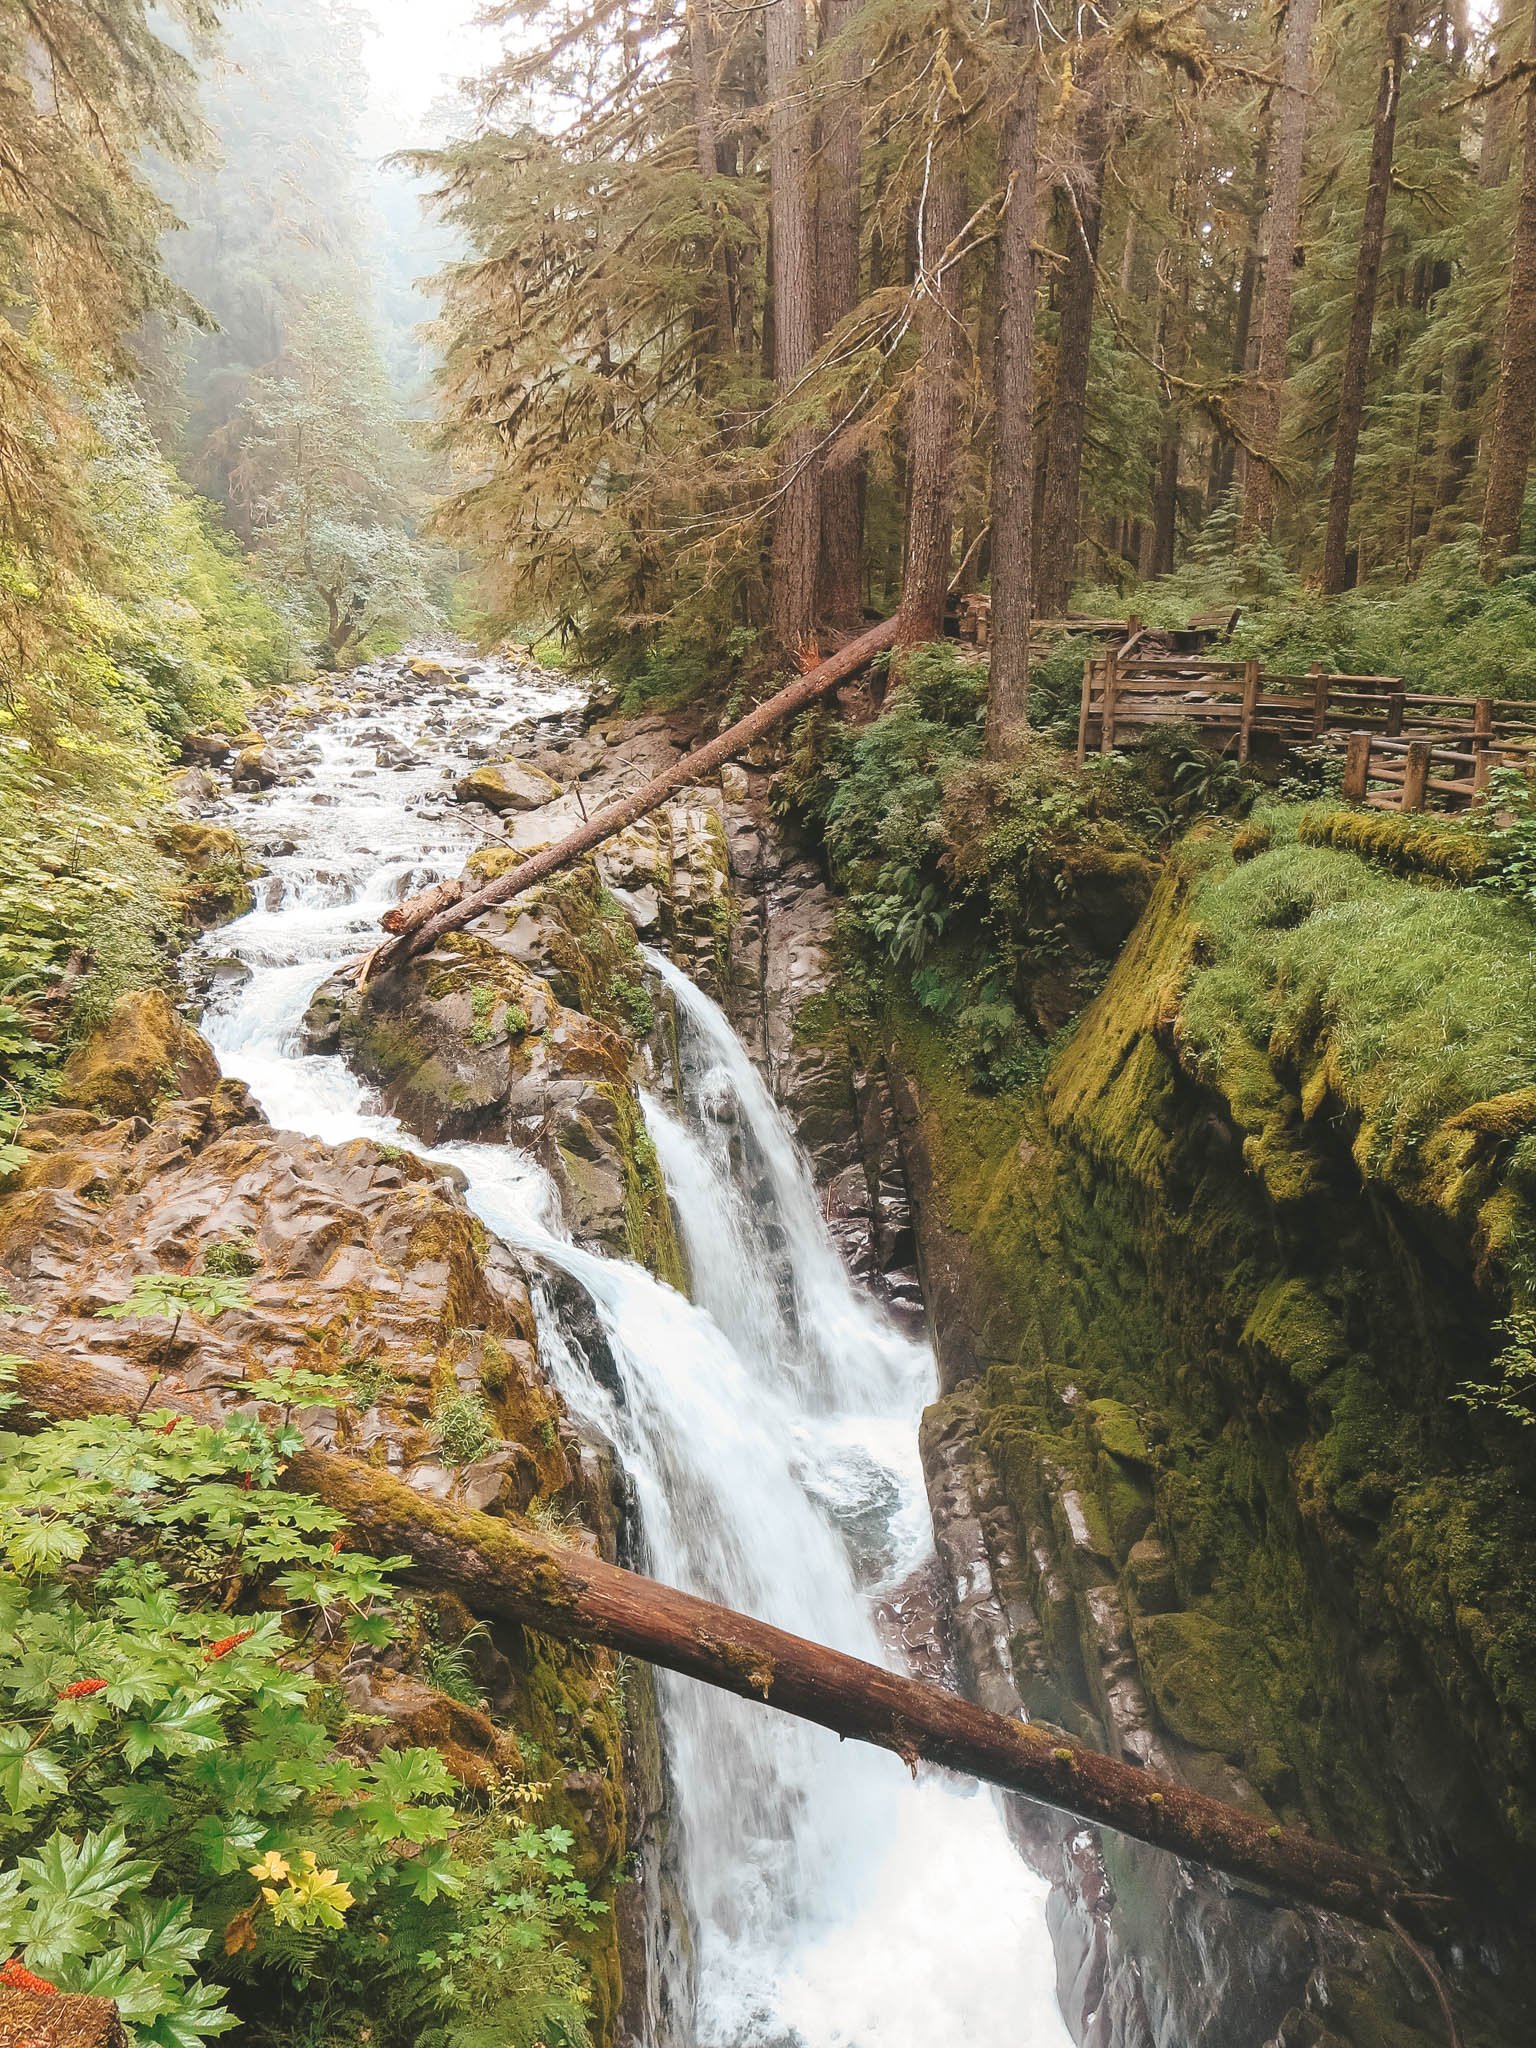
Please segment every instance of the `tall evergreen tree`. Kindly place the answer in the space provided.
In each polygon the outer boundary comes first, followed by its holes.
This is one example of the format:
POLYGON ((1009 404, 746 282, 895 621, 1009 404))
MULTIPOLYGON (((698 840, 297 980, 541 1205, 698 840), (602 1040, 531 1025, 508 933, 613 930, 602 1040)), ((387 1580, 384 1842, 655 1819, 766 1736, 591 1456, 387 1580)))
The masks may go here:
POLYGON ((1370 160, 1349 326, 1337 399, 1338 410, 1320 586, 1330 595, 1347 587, 1347 546, 1355 469, 1365 402, 1367 377, 1391 182, 1395 136, 1412 11, 1411 0, 1384 0, 1384 48, 1372 132, 1370 160))
POLYGON ((1243 529, 1248 536, 1268 530, 1274 510, 1274 462, 1278 459, 1301 215, 1301 183, 1308 114, 1312 39, 1318 0, 1286 0, 1281 28, 1280 75, 1272 103, 1272 126, 1268 154, 1271 176, 1263 230, 1263 285, 1249 415, 1250 446, 1245 463, 1243 529))

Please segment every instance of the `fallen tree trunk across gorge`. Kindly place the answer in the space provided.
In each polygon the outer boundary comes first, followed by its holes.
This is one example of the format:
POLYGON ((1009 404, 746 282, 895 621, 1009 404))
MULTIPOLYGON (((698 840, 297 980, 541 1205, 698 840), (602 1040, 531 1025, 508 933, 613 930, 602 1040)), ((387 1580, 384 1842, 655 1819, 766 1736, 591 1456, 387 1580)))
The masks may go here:
MULTIPOLYGON (((305 1450, 286 1469, 283 1485, 314 1495, 345 1515, 356 1542, 376 1555, 407 1555, 415 1584, 456 1594, 477 1617, 503 1619, 563 1640, 598 1643, 898 1754, 915 1770, 919 1759, 954 1769, 1302 1902, 1376 1927, 1424 1923, 1417 1897, 1398 1876, 1341 1847, 1289 1829, 1089 1748, 1054 1730, 1000 1716, 940 1687, 879 1667, 534 1535, 506 1519, 462 1511, 428 1499, 385 1471, 341 1455, 305 1450)), ((58 1359, 21 1365, 16 1384, 25 1401, 44 1418, 137 1410, 146 1388, 141 1376, 58 1359)), ((184 1404, 196 1413, 205 1405, 193 1396, 184 1404)))
POLYGON ((766 733, 829 693, 896 642, 898 622, 893 618, 866 630, 710 741, 680 757, 672 766, 628 796, 613 800, 573 833, 532 855, 476 892, 450 895, 441 883, 396 907, 385 921, 391 935, 361 964, 362 982, 384 975, 484 913, 526 892, 640 819, 682 788, 707 777, 766 733))

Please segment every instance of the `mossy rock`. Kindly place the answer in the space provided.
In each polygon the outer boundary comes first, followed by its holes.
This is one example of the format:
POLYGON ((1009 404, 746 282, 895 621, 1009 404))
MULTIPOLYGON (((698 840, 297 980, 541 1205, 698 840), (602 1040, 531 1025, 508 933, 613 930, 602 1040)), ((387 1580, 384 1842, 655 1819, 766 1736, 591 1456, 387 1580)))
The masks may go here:
POLYGON ((1141 1675, 1160 1718, 1172 1734, 1193 1747, 1240 1761, 1251 1736, 1255 1716, 1251 1699, 1256 1686, 1251 1657, 1241 1632, 1193 1611, 1141 1615, 1132 1625, 1141 1675))
POLYGON ((238 835, 230 829, 191 820, 170 820, 157 835, 157 844, 186 871, 188 881, 180 893, 181 908, 190 923, 204 930, 248 913, 255 901, 244 851, 238 835))
POLYGON ((218 1063, 210 1045, 179 1016, 166 993, 158 990, 138 990, 120 997, 104 1023, 72 1053, 62 1073, 59 1091, 61 1102, 111 1118, 152 1117, 159 1102, 174 1096, 203 1097, 211 1094, 221 1078, 218 1063))

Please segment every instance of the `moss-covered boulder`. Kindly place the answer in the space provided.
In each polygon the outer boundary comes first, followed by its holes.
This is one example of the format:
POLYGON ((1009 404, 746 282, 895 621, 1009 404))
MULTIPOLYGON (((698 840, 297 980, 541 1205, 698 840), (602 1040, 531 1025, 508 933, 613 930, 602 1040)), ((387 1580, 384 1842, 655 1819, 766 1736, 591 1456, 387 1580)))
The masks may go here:
POLYGON ((247 913, 255 903, 245 853, 238 835, 230 829, 188 819, 168 821, 158 836, 158 843, 184 870, 188 879, 180 894, 181 910, 189 923, 200 929, 208 929, 247 913))
POLYGON ((168 995, 159 990, 139 990, 121 996, 105 1021, 69 1058, 60 1080, 59 1097, 63 1103, 112 1118, 149 1117, 158 1103, 171 1096, 206 1096, 219 1082, 219 1065, 210 1045, 180 1017, 168 995))
POLYGON ((497 813, 533 811, 561 796, 561 787, 553 778, 529 764, 512 761, 479 764, 455 784, 455 797, 458 802, 479 804, 497 813))

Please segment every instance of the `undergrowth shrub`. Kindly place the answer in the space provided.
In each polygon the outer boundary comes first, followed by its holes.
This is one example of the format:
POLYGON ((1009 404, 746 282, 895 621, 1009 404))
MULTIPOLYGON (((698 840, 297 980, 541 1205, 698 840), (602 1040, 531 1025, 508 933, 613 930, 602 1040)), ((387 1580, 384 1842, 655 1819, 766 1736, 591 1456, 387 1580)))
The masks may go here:
POLYGON ((1128 606, 1153 625, 1181 626, 1191 617, 1241 607, 1242 617, 1226 654, 1256 658, 1279 673, 1302 673, 1315 662, 1341 673, 1402 675, 1411 690, 1536 700, 1536 569, 1520 568, 1489 585, 1483 581, 1476 541, 1447 543, 1434 551, 1411 582, 1390 575, 1335 597, 1320 597, 1268 547, 1240 549, 1230 519, 1213 518, 1177 573, 1124 591, 1081 590, 1074 601, 1082 608, 1123 612, 1128 606))
POLYGON ((840 930, 852 998, 869 1006, 906 1001, 952 1025, 952 1051, 974 1085, 989 1091, 1020 1084, 1038 1072, 1046 1043, 1095 982, 1138 911, 1151 881, 1149 853, 1169 827, 1170 809, 1150 788, 1145 767, 1117 756, 1096 760, 1079 776, 1060 747, 1035 738, 1004 763, 983 759, 986 669, 942 644, 906 656, 878 721, 852 732, 818 708, 798 721, 774 798, 783 812, 821 837, 841 896, 840 930))
POLYGON ((516 1797, 461 1810, 458 1786, 433 1748, 367 1748, 331 1676, 345 1658, 386 1647, 394 1631, 396 1565, 346 1549, 342 1518, 323 1504, 275 1484, 299 1434, 243 1415, 213 1428, 162 1411, 142 1418, 94 1417, 0 1438, 0 1952, 57 1989, 115 1998, 131 2034, 148 2048, 192 2048, 241 2024, 246 2039, 472 2048, 485 2039, 571 2048, 586 2041, 586 1984, 564 1940, 600 1912, 572 1870, 566 1831, 533 1826, 516 1797))
POLYGON ((136 398, 116 389, 91 409, 96 452, 80 482, 93 540, 89 556, 72 564, 14 547, 0 550, 0 984, 18 979, 44 992, 72 967, 71 1015, 51 1020, 44 1045, 100 1018, 123 988, 154 983, 180 932, 175 896, 180 871, 155 845, 148 824, 164 800, 164 776, 183 734, 202 724, 243 725, 249 687, 286 674, 293 641, 284 620, 250 582, 209 510, 181 489, 155 448, 136 398))

